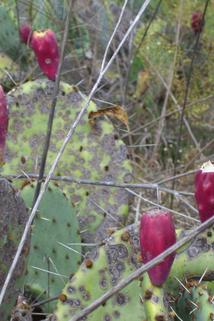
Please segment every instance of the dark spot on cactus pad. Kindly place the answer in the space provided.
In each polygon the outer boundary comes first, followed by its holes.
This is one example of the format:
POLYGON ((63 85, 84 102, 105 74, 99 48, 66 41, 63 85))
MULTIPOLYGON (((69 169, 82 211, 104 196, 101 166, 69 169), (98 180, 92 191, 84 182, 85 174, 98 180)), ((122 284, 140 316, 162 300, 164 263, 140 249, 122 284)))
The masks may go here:
POLYGON ((53 223, 56 223, 56 219, 54 217, 52 220, 53 223))
POLYGON ((147 289, 145 292, 144 299, 146 300, 150 300, 152 297, 153 293, 151 289, 147 289))
POLYGON ((34 250, 37 250, 38 248, 38 246, 37 245, 33 245, 34 250))
POLYGON ((153 295, 152 298, 151 298, 154 303, 158 303, 159 301, 159 297, 155 295, 153 295))
POLYGON ((199 255, 200 252, 205 252, 209 251, 210 247, 209 243, 208 245, 207 243, 207 239, 205 238, 199 238, 195 240, 192 245, 188 248, 187 252, 189 257, 191 258, 196 256, 199 255))
POLYGON ((73 301, 73 305, 77 307, 79 307, 81 305, 81 301, 78 299, 77 299, 73 301))
POLYGON ((113 312, 113 317, 117 319, 120 318, 120 312, 116 310, 114 311, 113 312))
POLYGON ((63 90, 61 93, 62 96, 65 96, 65 92, 63 90))
POLYGON ((90 300, 91 297, 89 292, 88 291, 84 291, 83 293, 82 291, 82 296, 83 300, 87 301, 90 300))
POLYGON ((89 196, 90 194, 87 190, 85 194, 87 196, 89 196))
POLYGON ((56 254, 56 249, 54 247, 52 250, 53 255, 54 254, 56 254))
POLYGON ((107 173, 109 171, 109 167, 106 165, 104 168, 104 169, 107 173))
POLYGON ((75 288, 71 286, 70 286, 67 288, 67 292, 70 294, 72 294, 76 292, 76 288, 75 288))
POLYGON ((127 257, 128 257, 128 251, 125 245, 121 244, 114 244, 116 245, 112 245, 108 246, 107 253, 108 260, 110 264, 113 263, 114 263, 119 259, 123 259, 127 257))
POLYGON ((99 284, 102 289, 106 289, 107 287, 107 282, 106 278, 101 278, 99 282, 99 284))
POLYGON ((122 305, 126 304, 128 301, 128 297, 122 293, 118 293, 117 295, 116 293, 116 303, 121 306, 122 305))
POLYGON ((208 237, 212 237, 212 232, 210 231, 208 231, 207 234, 208 237))
POLYGON ((66 254, 65 257, 66 260, 69 260, 70 258, 68 254, 66 254))
POLYGON ((83 148, 83 146, 80 146, 79 151, 82 152, 83 148))
POLYGON ((80 292, 85 292, 85 290, 86 290, 84 286, 80 286, 79 289, 80 292))
POLYGON ((69 222, 66 224, 69 229, 71 227, 71 223, 69 222))
POLYGON ((93 266, 93 261, 89 259, 85 259, 84 263, 85 263, 86 268, 92 268, 93 266))
POLYGON ((112 319, 110 315, 108 314, 106 314, 103 319, 105 321, 111 321, 112 319))

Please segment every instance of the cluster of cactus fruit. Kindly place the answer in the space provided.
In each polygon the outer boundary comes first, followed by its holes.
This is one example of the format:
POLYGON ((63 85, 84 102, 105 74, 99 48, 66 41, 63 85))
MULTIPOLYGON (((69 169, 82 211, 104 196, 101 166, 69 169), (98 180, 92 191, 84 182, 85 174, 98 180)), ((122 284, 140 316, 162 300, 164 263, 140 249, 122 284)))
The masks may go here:
MULTIPOLYGON (((128 198, 126 190, 106 187, 85 187, 81 185, 60 183, 60 187, 50 184, 43 198, 32 226, 31 237, 27 240, 26 247, 3 304, 0 308, 0 316, 2 320, 7 320, 11 313, 11 309, 19 292, 28 296, 30 304, 26 304, 28 311, 33 312, 33 300, 47 299, 47 303, 42 306, 42 311, 49 314, 46 320, 68 321, 79 312, 143 264, 147 263, 176 242, 187 232, 176 230, 170 213, 159 210, 143 213, 139 229, 137 224, 118 229, 126 224, 128 212, 128 198), (90 242, 94 249, 85 254, 84 248, 80 246, 90 242), (49 297, 55 297, 58 299, 49 305, 49 297)), ((96 310, 80 320, 103 321, 123 320, 146 321, 188 320, 205 321, 214 320, 214 283, 213 279, 214 271, 213 257, 214 239, 214 232, 212 227, 198 237, 181 252, 171 254, 143 275, 141 279, 135 280, 124 289, 114 295, 96 310)), ((53 88, 53 81, 38 80, 25 83, 8 94, 10 113, 10 120, 7 141, 8 117, 7 98, 0 86, 0 162, 5 164, 2 170, 2 174, 38 172, 44 136, 53 88)), ((117 177, 117 183, 130 182, 132 172, 126 148, 109 120, 101 119, 90 125, 86 112, 57 169, 57 173, 64 175, 73 174, 73 178, 112 181, 117 177)), ((0 249, 1 256, 0 260, 1 268, 0 281, 2 286, 6 272, 12 261, 17 244, 27 219, 27 214, 24 204, 17 192, 3 179, 0 183, 1 198, 0 203, 0 218, 2 227, 0 249), (14 215, 17 221, 13 221, 14 215), (6 208, 5 199, 8 203, 6 208)), ((51 164, 68 128, 85 102, 85 96, 75 88, 65 83, 61 83, 47 164, 51 164)), ((29 25, 22 25, 20 31, 21 40, 33 49, 40 67, 45 75, 51 80, 55 80, 59 61, 59 52, 55 35, 50 29, 41 32, 33 31, 29 25)), ((195 195, 201 222, 205 221, 214 215, 214 166, 210 162, 203 165, 196 175, 195 184, 195 195)), ((20 193, 27 207, 31 207, 35 188, 33 182, 28 180, 20 186, 20 193)), ((21 320, 26 310, 20 311, 19 307, 24 305, 19 296, 18 303, 12 314, 11 321, 21 320)), ((201 31, 198 16, 193 18, 192 28, 197 32, 201 31)), ((92 101, 88 111, 97 109, 92 101)))

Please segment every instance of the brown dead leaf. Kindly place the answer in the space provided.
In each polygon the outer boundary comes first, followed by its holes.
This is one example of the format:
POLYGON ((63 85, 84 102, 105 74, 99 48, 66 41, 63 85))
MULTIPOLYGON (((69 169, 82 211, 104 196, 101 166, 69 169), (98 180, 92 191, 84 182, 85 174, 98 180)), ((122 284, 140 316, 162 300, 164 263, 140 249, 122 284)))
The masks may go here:
POLYGON ((95 120, 100 117, 103 116, 109 116, 117 119, 127 126, 128 126, 128 116, 126 112, 122 106, 121 106, 118 105, 113 107, 101 109, 97 111, 93 112, 93 111, 89 113, 89 116, 88 116, 90 124, 93 125, 95 124, 95 120))

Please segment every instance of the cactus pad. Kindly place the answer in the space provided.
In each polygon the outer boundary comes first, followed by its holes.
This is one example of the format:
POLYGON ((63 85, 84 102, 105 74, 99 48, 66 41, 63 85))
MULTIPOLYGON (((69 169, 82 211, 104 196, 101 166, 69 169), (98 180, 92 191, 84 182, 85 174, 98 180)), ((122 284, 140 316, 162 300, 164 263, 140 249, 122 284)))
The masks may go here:
MULTIPOLYGON (((65 300, 58 303, 56 312, 57 320, 64 321, 70 320, 73 315, 87 306, 126 276, 139 266, 136 242, 139 241, 132 236, 135 232, 133 227, 115 232, 110 238, 106 240, 105 245, 95 249, 91 253, 91 255, 86 257, 79 270, 71 279, 67 284, 63 292, 65 300)), ((119 320, 128 321, 131 317, 135 316, 134 321, 140 321, 145 319, 144 309, 141 294, 140 282, 136 280, 126 288, 115 295, 101 307, 100 307, 84 320, 102 321, 119 320)))
MULTIPOLYGON (((169 320, 169 318, 173 318, 167 310, 167 305, 172 302, 167 300, 166 294, 170 294, 169 299, 177 297, 180 284, 175 279, 190 278, 194 276, 201 276, 207 267, 207 274, 213 273, 213 259, 212 252, 213 236, 210 236, 209 230, 197 237, 191 245, 184 251, 176 256, 169 278, 163 287, 159 289, 151 284, 147 274, 142 277, 142 282, 135 280, 128 286, 110 299, 102 306, 83 319, 86 320, 99 321, 112 320, 128 320, 133 319, 133 321, 142 320, 169 320)), ((86 257, 78 272, 73 276, 66 286, 62 293, 63 300, 59 301, 55 313, 57 321, 68 321, 77 313, 92 302, 99 297, 142 264, 139 260, 140 251, 139 246, 138 231, 132 225, 123 230, 115 232, 109 239, 104 241, 104 245, 93 251, 89 257, 86 257)))
MULTIPOLYGON (((40 204, 37 215, 33 223, 32 228, 31 246, 28 260, 27 273, 25 279, 25 287, 30 288, 31 293, 35 291, 41 295, 45 293, 51 296, 57 295, 66 282, 70 274, 76 271, 81 261, 80 246, 80 238, 78 232, 78 224, 75 211, 75 208, 70 205, 69 201, 63 193, 54 185, 50 184, 40 204), (67 245, 70 243, 77 243, 73 247, 75 251, 69 251, 69 249, 62 246, 61 244, 67 245)), ((34 185, 28 185, 22 190, 22 195, 28 207, 31 207, 35 190, 34 185)))
MULTIPOLYGON (((8 271, 13 260, 15 254, 24 229, 28 216, 25 205, 23 201, 18 194, 6 180, 1 178, 0 181, 0 233, 1 237, 0 242, 0 288, 2 288, 8 271)), ((22 288, 21 276, 24 274, 26 257, 29 251, 30 244, 29 238, 28 238, 21 256, 6 293, 6 295, 0 308, 0 319, 6 321, 9 316, 14 305, 17 297, 17 295, 22 288)))
MULTIPOLYGON (((39 80, 32 82, 28 82, 11 92, 8 96, 8 103, 10 107, 10 122, 9 126, 6 156, 6 163, 4 167, 4 174, 19 174, 23 172, 38 173, 41 158, 53 88, 53 81, 39 80)), ((68 175, 76 179, 104 180, 108 181, 127 182, 131 181, 131 167, 128 159, 126 146, 119 138, 117 133, 109 120, 103 119, 97 120, 96 124, 92 126, 89 122, 87 112, 77 128, 60 161, 55 174, 68 175)), ((128 212, 128 194, 124 189, 85 185, 69 184, 63 184, 66 190, 71 198, 72 202, 79 205, 79 216, 81 237, 88 242, 101 240, 107 236, 107 228, 114 226, 122 226, 125 222, 128 212)), ((48 153, 47 170, 54 159, 68 130, 85 102, 86 97, 69 85, 62 82, 57 103, 50 148, 48 153)), ((96 110, 95 104, 91 101, 89 111, 96 110)))

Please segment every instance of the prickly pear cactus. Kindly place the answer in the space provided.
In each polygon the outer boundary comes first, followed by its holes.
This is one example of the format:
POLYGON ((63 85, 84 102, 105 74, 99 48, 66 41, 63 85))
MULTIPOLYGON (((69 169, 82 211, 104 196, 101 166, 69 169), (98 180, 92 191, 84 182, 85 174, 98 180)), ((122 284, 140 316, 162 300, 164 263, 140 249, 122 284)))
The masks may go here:
POLYGON ((8 55, 13 59, 17 58, 19 54, 19 44, 18 29, 15 23, 15 19, 12 18, 12 11, 7 6, 2 3, 0 5, 0 23, 1 27, 0 32, 0 45, 1 51, 8 55))
MULTIPOLYGON (((27 220, 28 218, 28 214, 25 205, 23 201, 18 194, 16 190, 14 190, 8 181, 2 178, 0 178, 0 250, 0 288, 2 288, 4 282, 8 271, 13 260, 15 254, 27 220)), ((0 319, 6 321, 10 315, 16 300, 17 295, 22 289, 22 285, 21 278, 25 271, 26 255, 28 254, 30 245, 30 239, 28 238, 21 256, 11 281, 5 297, 3 303, 0 308, 0 319)))
MULTIPOLYGON (((110 299, 103 305, 86 317, 84 320, 99 321, 112 320, 128 320, 132 319, 133 321, 144 320, 152 321, 159 320, 174 320, 174 314, 170 312, 170 307, 172 303, 172 297, 175 301, 179 294, 180 283, 176 280, 181 280, 203 275, 205 268, 207 275, 213 275, 213 235, 210 236, 210 231, 206 231, 195 239, 193 243, 186 248, 182 253, 177 254, 169 278, 163 287, 156 287, 151 284, 147 274, 144 274, 140 280, 135 280, 128 286, 110 299)), ((109 239, 105 240, 104 245, 94 250, 89 257, 86 257, 78 272, 69 281, 63 291, 55 313, 57 321, 68 321, 76 314, 95 300, 142 264, 139 259, 140 252, 139 247, 138 230, 134 226, 130 226, 113 234, 109 239)), ((213 297, 213 290, 210 290, 210 297, 213 297)), ((183 320, 189 320, 187 315, 183 320)))
MULTIPOLYGON (((55 296, 60 293, 61 289, 67 281, 71 273, 75 273, 81 261, 80 237, 78 233, 78 225, 75 208, 71 206, 69 201, 59 188, 51 184, 50 184, 40 204, 37 215, 34 221, 32 228, 31 245, 27 267, 27 273, 25 279, 25 289, 30 289, 31 294, 35 292, 40 295, 45 294, 50 297, 55 296), (70 243, 74 243, 74 245, 70 245, 71 250, 68 249, 70 243)), ((27 206, 31 207, 35 190, 34 185, 28 185, 23 190, 21 194, 27 206)))
MULTIPOLYGON (((190 279, 192 277, 196 277, 200 278, 207 269, 207 273, 214 273, 213 258, 213 253, 214 235, 212 227, 206 231, 200 234, 192 243, 187 245, 185 249, 176 255, 176 263, 172 264, 172 269, 165 286, 171 291, 174 292, 179 284, 178 281, 176 283, 174 277, 176 276, 178 280, 183 280, 187 275, 190 279)), ((188 234, 188 231, 181 231, 179 234, 178 239, 183 237, 188 234)))
MULTIPOLYGON (((4 174, 28 172, 38 173, 46 131, 48 116, 53 89, 53 81, 39 80, 32 82, 28 82, 11 92, 8 96, 10 111, 10 121, 8 135, 6 158, 6 164, 4 168, 4 174)), ((126 147, 119 137, 110 121, 106 119, 100 119, 93 125, 89 124, 87 112, 78 126, 70 143, 66 148, 55 174, 68 175, 76 179, 102 180, 106 181, 131 182, 131 167, 128 159, 126 147)), ((70 184, 63 185, 74 204, 79 205, 79 220, 81 237, 87 242, 98 241, 106 237, 108 228, 121 226, 125 223, 128 212, 128 193, 123 189, 98 186, 70 184)), ((48 154, 47 169, 54 160, 66 134, 71 125, 85 103, 86 97, 71 86, 65 83, 61 83, 57 104, 50 147, 48 154)), ((91 101, 88 111, 96 110, 96 105, 91 101)))
MULTIPOLYGON (((70 320, 72 316, 95 300, 109 289, 117 284, 120 280, 139 267, 137 247, 137 239, 135 236, 134 226, 114 233, 110 238, 106 240, 105 245, 93 250, 91 255, 86 257, 78 272, 70 280, 63 291, 64 296, 62 295, 63 301, 59 301, 56 312, 57 320, 64 321, 70 320)), ((143 297, 141 293, 140 281, 136 280, 126 288, 115 295, 102 306, 96 310, 84 320, 103 321, 112 320, 120 320, 127 321, 134 316, 134 321, 140 321, 145 319, 143 303, 143 297)))
POLYGON ((214 320, 214 309, 213 294, 209 293, 206 286, 206 282, 202 282, 201 284, 197 282, 193 282, 188 284, 185 283, 185 287, 180 293, 180 297, 176 304, 178 316, 184 320, 186 320, 188 316, 188 320, 201 321, 210 321, 214 320))

